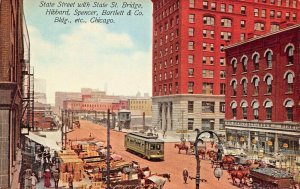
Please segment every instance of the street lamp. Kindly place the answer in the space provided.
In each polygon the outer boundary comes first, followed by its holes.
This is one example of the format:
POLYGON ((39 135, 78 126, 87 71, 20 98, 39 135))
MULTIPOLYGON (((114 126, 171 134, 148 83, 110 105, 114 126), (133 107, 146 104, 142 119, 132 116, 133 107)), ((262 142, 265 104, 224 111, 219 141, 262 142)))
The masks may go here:
MULTIPOLYGON (((203 143, 204 142, 202 138, 200 138, 201 135, 205 133, 208 133, 210 136, 210 138, 213 138, 214 134, 217 137, 218 141, 218 146, 217 144, 218 149, 217 156, 217 161, 221 161, 222 157, 222 150, 221 152, 222 146, 220 145, 221 141, 217 134, 215 132, 208 130, 209 131, 205 131, 199 132, 201 131, 197 128, 194 130, 198 133, 197 134, 194 145, 195 149, 195 155, 197 167, 196 168, 196 189, 199 189, 200 185, 200 160, 198 152, 198 144, 199 142, 203 143)), ((217 166, 214 170, 214 176, 219 180, 223 173, 221 168, 219 167, 221 166, 217 166)))

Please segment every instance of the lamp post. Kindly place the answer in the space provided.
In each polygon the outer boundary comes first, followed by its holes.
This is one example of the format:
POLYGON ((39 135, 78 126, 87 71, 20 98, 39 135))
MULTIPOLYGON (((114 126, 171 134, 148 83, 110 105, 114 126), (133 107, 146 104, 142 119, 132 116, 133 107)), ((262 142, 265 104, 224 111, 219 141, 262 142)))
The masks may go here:
MULTIPOLYGON (((222 159, 221 144, 220 146, 221 141, 217 134, 215 132, 208 130, 210 131, 205 131, 199 132, 201 131, 197 128, 194 130, 198 133, 197 134, 194 145, 195 149, 196 167, 196 189, 199 189, 200 185, 200 160, 198 152, 198 144, 199 142, 203 143, 203 141, 200 137, 202 134, 207 133, 210 135, 210 138, 213 138, 214 134, 216 136, 218 140, 218 144, 217 161, 219 161, 222 159)), ((222 170, 220 167, 216 167, 214 171, 214 173, 215 177, 219 180, 222 175, 222 170)))

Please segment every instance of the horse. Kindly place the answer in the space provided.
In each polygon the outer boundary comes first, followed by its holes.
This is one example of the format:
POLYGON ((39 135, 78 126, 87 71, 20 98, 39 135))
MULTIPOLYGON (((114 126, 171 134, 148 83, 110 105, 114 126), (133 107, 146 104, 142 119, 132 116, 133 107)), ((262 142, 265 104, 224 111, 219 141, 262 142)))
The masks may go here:
POLYGON ((225 155, 222 159, 221 167, 224 168, 224 165, 227 165, 228 167, 233 164, 235 163, 235 159, 234 156, 230 155, 225 155))
POLYGON ((175 143, 174 148, 178 147, 178 154, 179 152, 179 155, 181 150, 185 150, 186 151, 186 155, 187 154, 189 147, 188 149, 188 145, 187 147, 184 143, 182 144, 176 144, 175 143))
POLYGON ((198 149, 198 155, 201 156, 202 159, 206 159, 205 158, 206 151, 203 149, 198 149))
POLYGON ((237 184, 236 183, 236 179, 239 179, 239 185, 240 187, 246 185, 246 186, 248 185, 246 179, 249 177, 250 171, 249 167, 245 168, 241 165, 239 165, 238 164, 237 169, 234 169, 232 165, 231 164, 228 168, 228 172, 231 177, 232 181, 233 181, 233 185, 237 184))
POLYGON ((170 183, 171 181, 171 177, 169 173, 165 173, 161 174, 156 174, 159 176, 164 177, 162 178, 167 178, 170 183))

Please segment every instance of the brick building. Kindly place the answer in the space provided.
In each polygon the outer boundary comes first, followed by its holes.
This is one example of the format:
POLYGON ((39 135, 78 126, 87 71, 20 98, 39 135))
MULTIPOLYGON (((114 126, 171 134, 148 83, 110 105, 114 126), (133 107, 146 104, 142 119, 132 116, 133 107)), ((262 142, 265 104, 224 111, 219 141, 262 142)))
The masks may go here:
POLYGON ((270 153, 279 152, 291 154, 299 154, 300 120, 300 53, 299 49, 300 41, 300 25, 295 25, 284 29, 229 46, 226 49, 226 59, 228 63, 226 71, 227 75, 226 84, 227 88, 226 93, 226 119, 225 124, 227 140, 231 146, 242 147, 249 150, 262 150, 266 153, 270 153))
POLYGON ((34 124, 36 129, 41 130, 53 129, 56 126, 53 119, 53 113, 50 104, 45 104, 37 102, 35 102, 34 111, 34 124))
POLYGON ((128 107, 131 112, 131 115, 135 115, 142 116, 144 111, 146 116, 151 116, 152 114, 152 102, 151 98, 143 98, 139 97, 141 98, 132 98, 128 99, 128 107))
POLYGON ((0 150, 0 188, 13 188, 12 183, 18 183, 18 180, 13 180, 18 176, 16 170, 18 166, 16 162, 17 156, 17 145, 20 141, 20 128, 23 108, 22 103, 22 84, 23 74, 22 69, 25 65, 24 60, 24 46, 29 44, 24 44, 23 40, 26 35, 23 35, 23 0, 1 0, 0 3, 0 150))
POLYGON ((180 129, 193 131, 195 127, 202 127, 203 130, 212 129, 219 133, 225 134, 224 124, 225 96, 225 71, 226 65, 224 47, 229 44, 249 39, 299 22, 299 2, 295 0, 239 0, 233 2, 229 0, 220 1, 208 0, 199 1, 191 0, 152 0, 153 4, 153 68, 152 72, 153 94, 153 125, 158 127, 158 129, 178 131, 180 129))

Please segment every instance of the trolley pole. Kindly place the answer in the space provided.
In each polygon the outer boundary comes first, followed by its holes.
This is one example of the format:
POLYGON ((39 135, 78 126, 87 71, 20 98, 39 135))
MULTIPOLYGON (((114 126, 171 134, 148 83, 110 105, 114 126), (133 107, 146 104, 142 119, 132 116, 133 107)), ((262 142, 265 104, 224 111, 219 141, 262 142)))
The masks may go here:
POLYGON ((110 109, 108 109, 107 114, 107 154, 106 158, 107 168, 107 187, 105 188, 110 189, 110 109))
POLYGON ((64 142, 63 137, 64 139, 64 133, 63 129, 64 125, 64 120, 63 122, 64 118, 64 113, 62 108, 61 113, 61 123, 62 121, 61 128, 61 139, 62 151, 64 147, 64 142))

